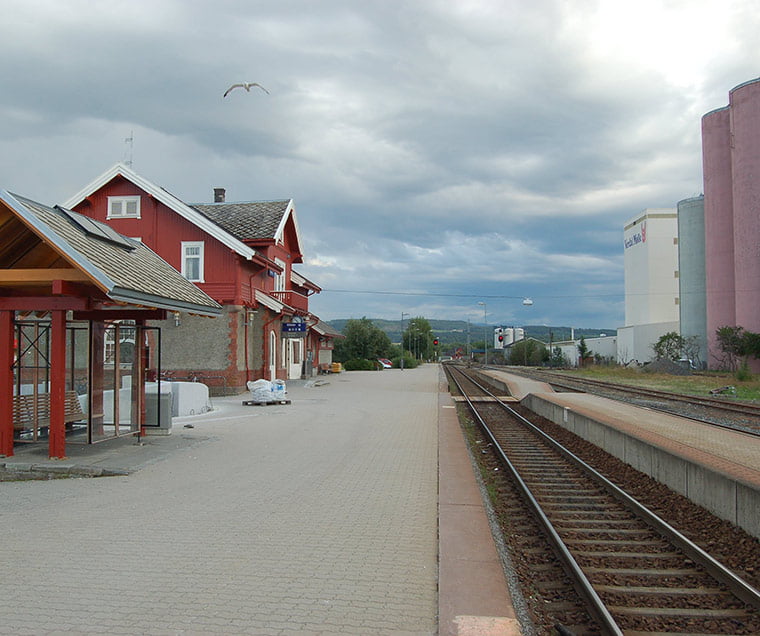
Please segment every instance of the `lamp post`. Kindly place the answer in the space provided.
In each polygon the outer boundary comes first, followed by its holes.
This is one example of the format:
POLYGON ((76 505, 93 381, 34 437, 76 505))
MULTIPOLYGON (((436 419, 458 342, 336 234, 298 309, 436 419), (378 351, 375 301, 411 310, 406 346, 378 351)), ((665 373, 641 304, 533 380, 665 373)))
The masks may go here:
POLYGON ((487 325, 487 306, 485 302, 479 300, 478 305, 482 305, 484 308, 484 357, 484 363, 487 367, 488 361, 488 357, 487 352, 488 348, 487 325))
POLYGON ((403 334, 404 330, 403 324, 404 324, 404 316, 410 316, 410 314, 401 311, 401 350, 400 367, 403 371, 404 365, 404 348, 403 344, 404 344, 403 340, 404 338, 403 334))

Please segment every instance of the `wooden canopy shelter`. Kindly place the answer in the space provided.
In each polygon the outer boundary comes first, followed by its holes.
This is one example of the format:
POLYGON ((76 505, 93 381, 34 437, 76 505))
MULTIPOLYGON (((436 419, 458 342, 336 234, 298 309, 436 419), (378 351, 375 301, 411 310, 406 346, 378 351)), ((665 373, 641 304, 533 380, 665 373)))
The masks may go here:
MULTIPOLYGON (((107 331, 111 325, 128 324, 133 334, 129 345, 134 349, 130 370, 130 431, 144 432, 145 418, 146 320, 165 320, 167 311, 212 316, 221 314, 221 307, 143 244, 119 234, 107 225, 58 206, 50 207, 0 189, 0 455, 13 456, 14 442, 26 425, 21 420, 31 420, 35 436, 42 424, 48 432, 50 457, 65 457, 67 412, 85 403, 76 417, 85 422, 89 431, 104 426, 104 353, 107 348, 107 331), (74 391, 73 363, 78 345, 72 337, 73 324, 87 333, 86 360, 87 376, 80 393, 74 391), (27 349, 35 349, 34 373, 22 364, 27 349), (35 338, 29 338, 24 326, 33 325, 35 338)), ((117 414, 121 386, 110 387, 117 414)), ((118 432, 118 416, 114 423, 118 432)))

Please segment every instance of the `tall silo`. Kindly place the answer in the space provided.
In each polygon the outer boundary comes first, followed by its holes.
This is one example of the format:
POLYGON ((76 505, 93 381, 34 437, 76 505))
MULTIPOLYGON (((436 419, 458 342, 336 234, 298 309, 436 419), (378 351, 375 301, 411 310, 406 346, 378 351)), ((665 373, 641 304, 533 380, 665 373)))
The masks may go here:
POLYGON ((683 200, 678 202, 678 235, 679 249, 678 253, 679 281, 679 306, 680 332, 682 337, 688 339, 694 338, 698 349, 699 362, 707 362, 707 328, 705 282, 705 229, 704 196, 700 196, 683 200))
POLYGON ((734 326, 736 322, 734 298, 734 254, 733 191, 732 184, 730 113, 729 106, 706 113, 702 119, 703 174, 704 184, 704 207, 706 319, 708 350, 705 360, 712 369, 720 364, 722 356, 716 342, 716 329, 725 326, 734 326))
POLYGON ((753 332, 760 332, 760 78, 736 86, 730 93, 729 99, 731 118, 733 197, 734 268, 736 304, 736 325, 753 332))

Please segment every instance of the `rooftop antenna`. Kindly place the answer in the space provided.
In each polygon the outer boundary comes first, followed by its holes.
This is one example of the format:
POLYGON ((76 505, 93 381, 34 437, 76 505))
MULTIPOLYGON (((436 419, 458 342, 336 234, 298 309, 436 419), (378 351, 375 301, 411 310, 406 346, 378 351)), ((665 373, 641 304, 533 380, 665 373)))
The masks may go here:
POLYGON ((127 167, 131 168, 133 164, 133 154, 134 136, 133 131, 130 131, 130 136, 125 138, 124 141, 126 145, 125 152, 125 158, 123 162, 127 167))

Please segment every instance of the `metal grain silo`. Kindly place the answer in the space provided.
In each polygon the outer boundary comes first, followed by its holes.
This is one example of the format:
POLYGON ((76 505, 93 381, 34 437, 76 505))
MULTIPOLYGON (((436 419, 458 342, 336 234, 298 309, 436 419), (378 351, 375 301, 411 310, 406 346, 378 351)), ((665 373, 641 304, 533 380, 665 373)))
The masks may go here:
POLYGON ((707 329, 705 279, 705 230, 704 195, 678 201, 678 237, 679 247, 678 256, 679 278, 679 315, 681 336, 687 339, 695 338, 698 346, 698 358, 700 362, 707 362, 707 329))
POLYGON ((712 367, 718 366, 722 357, 717 345, 715 333, 719 327, 735 325, 734 284, 734 250, 733 195, 731 161, 731 139, 729 106, 706 113, 702 119, 703 174, 704 184, 704 227, 706 318, 708 353, 704 360, 712 367))

